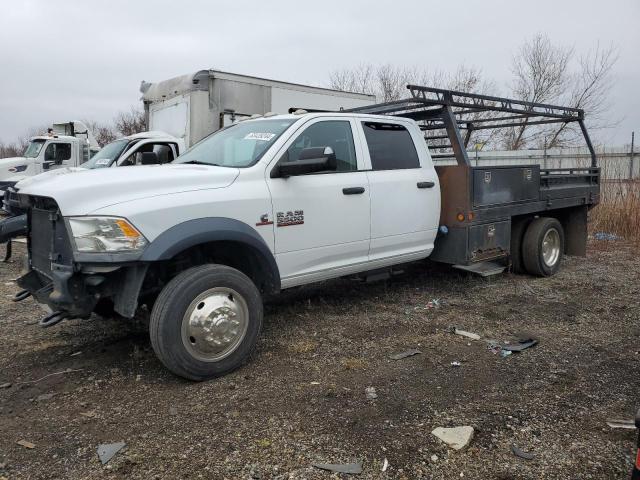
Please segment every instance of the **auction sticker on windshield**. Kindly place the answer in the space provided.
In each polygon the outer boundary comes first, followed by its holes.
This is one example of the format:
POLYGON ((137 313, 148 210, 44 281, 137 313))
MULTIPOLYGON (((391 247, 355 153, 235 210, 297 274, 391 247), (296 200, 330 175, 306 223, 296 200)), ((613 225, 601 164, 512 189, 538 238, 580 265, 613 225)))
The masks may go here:
POLYGON ((273 139, 276 135, 277 134, 271 133, 267 133, 253 132, 248 134, 243 138, 246 140, 250 140, 269 141, 273 139))

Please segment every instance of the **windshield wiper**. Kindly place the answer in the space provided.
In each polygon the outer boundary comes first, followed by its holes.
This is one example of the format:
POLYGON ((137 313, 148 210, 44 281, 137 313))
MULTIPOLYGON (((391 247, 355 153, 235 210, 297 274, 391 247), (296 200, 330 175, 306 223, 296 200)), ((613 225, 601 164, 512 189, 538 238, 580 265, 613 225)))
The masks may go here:
POLYGON ((195 164, 200 165, 217 166, 221 166, 220 164, 214 163, 205 162, 197 160, 189 160, 191 161, 181 162, 178 163, 182 164, 195 164))

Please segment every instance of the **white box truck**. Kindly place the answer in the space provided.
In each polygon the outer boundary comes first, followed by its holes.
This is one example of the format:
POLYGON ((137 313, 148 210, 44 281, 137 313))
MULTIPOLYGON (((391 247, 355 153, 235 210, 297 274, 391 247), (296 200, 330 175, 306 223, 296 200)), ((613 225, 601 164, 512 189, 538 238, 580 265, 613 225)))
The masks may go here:
POLYGON ((231 125, 235 121, 248 118, 255 114, 263 115, 270 112, 282 114, 287 114, 299 109, 310 111, 335 111, 366 106, 375 103, 376 99, 373 95, 346 92, 213 70, 202 70, 197 72, 154 83, 142 82, 141 89, 147 124, 150 130, 160 130, 185 140, 187 148, 220 128, 231 125))

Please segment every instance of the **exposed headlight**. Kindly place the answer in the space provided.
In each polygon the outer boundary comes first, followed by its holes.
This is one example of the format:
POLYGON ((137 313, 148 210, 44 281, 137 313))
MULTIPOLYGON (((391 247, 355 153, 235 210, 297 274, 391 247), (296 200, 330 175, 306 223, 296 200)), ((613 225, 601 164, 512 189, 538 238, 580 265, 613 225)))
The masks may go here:
POLYGON ((71 228, 77 252, 105 253, 118 252, 133 252, 142 250, 148 243, 143 235, 125 219, 116 217, 70 217, 68 221, 71 228))

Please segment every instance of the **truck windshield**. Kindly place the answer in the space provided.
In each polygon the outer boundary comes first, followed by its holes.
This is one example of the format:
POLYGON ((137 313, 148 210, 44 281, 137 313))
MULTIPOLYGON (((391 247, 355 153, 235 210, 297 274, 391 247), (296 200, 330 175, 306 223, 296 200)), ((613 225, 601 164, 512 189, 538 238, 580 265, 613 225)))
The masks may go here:
POLYGON ((29 144, 24 153, 24 157, 31 158, 36 158, 41 150, 45 142, 45 139, 38 139, 36 140, 32 140, 29 144))
POLYGON ((256 163, 266 151, 280 136, 290 126, 299 119, 285 119, 261 120, 248 121, 233 125, 217 132, 198 143, 183 155, 177 158, 173 163, 193 163, 208 164, 217 166, 241 168, 250 166, 256 163))
POLYGON ((110 143, 105 146, 88 161, 84 164, 82 166, 89 169, 109 167, 115 159, 119 158, 122 153, 130 141, 126 139, 121 139, 110 143))

